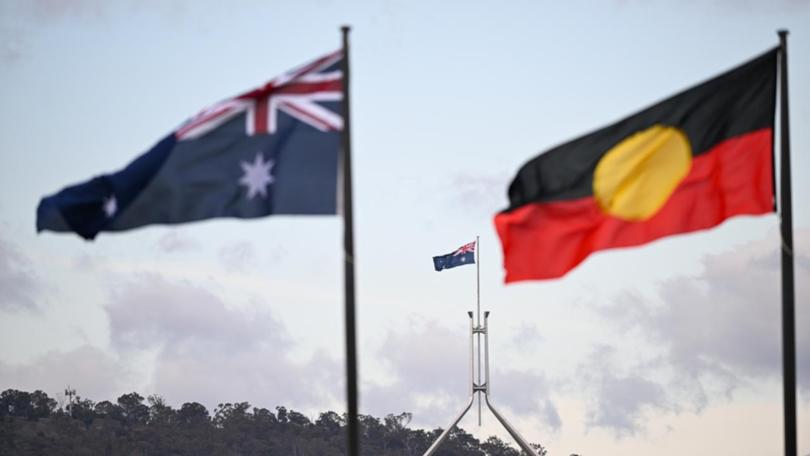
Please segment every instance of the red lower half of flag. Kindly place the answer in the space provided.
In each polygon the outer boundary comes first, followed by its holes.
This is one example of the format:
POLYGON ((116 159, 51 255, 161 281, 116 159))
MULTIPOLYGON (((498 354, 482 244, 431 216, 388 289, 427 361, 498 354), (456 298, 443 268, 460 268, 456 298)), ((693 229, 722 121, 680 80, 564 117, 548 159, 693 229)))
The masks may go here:
POLYGON ((573 200, 531 203, 496 215, 495 224, 503 246, 506 282, 556 278, 562 276, 584 260, 593 252, 606 249, 640 245, 665 236, 711 228, 736 215, 752 215, 768 213, 774 211, 772 164, 772 130, 767 128, 728 139, 708 151, 693 158, 689 172, 659 211, 649 218, 641 221, 627 221, 605 213, 593 196, 573 200))

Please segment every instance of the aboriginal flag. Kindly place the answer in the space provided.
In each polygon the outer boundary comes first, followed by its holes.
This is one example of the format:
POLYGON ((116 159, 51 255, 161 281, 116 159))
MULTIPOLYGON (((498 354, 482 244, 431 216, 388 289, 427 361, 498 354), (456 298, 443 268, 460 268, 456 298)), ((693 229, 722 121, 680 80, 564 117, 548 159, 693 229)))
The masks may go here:
POLYGON ((736 215, 768 213, 774 211, 773 166, 773 131, 775 107, 777 48, 728 72, 682 92, 611 125, 546 151, 523 165, 509 187, 509 207, 495 216, 495 226, 502 242, 507 282, 561 277, 596 250, 639 245, 666 236, 714 227, 726 219, 736 215))

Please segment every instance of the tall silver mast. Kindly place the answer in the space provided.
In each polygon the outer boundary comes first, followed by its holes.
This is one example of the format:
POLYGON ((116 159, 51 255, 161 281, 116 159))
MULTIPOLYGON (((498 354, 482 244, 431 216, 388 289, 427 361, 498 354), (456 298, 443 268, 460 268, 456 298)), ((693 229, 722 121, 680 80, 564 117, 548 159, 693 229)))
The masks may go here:
POLYGON ((470 367, 470 394, 463 408, 459 414, 426 451, 423 456, 431 456, 449 436, 451 432, 470 409, 477 395, 478 397, 479 411, 478 422, 481 426, 481 396, 483 392, 485 404, 526 455, 537 456, 537 454, 526 439, 494 408, 490 401, 490 378, 488 340, 488 323, 489 311, 484 312, 484 325, 481 324, 480 301, 480 258, 479 237, 476 236, 476 260, 477 275, 476 285, 477 309, 476 316, 478 322, 474 324, 473 312, 469 310, 468 315, 470 322, 470 351, 469 355, 470 367), (482 382, 482 352, 481 335, 484 335, 483 356, 485 376, 482 382), (476 370, 475 353, 477 349, 477 377, 475 374, 476 370))
MULTIPOLYGON (((476 236, 475 254, 476 256, 476 296, 477 318, 476 324, 479 328, 481 325, 480 294, 480 243, 479 236, 476 236)), ((481 344, 481 333, 479 332, 477 336, 478 355, 477 364, 477 381, 479 385, 482 384, 481 367, 481 352, 480 348, 481 344)), ((478 398, 478 425, 481 426, 482 422, 482 410, 481 397, 479 393, 478 398)))

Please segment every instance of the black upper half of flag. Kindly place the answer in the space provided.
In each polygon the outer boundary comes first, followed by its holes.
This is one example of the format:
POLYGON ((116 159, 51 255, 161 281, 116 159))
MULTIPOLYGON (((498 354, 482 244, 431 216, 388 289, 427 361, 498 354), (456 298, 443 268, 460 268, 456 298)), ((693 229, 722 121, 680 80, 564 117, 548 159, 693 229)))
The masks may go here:
POLYGON ((553 148, 532 159, 521 167, 508 190, 510 205, 508 211, 532 202, 548 202, 575 199, 591 195, 595 167, 603 156, 618 143, 636 133, 657 125, 677 128, 685 134, 690 144, 692 154, 699 157, 723 141, 750 132, 773 127, 775 111, 777 47, 738 67, 668 98, 613 124, 553 148))
POLYGON ((463 246, 451 253, 433 257, 434 267, 436 271, 440 271, 462 265, 475 263, 475 242, 472 242, 463 246))

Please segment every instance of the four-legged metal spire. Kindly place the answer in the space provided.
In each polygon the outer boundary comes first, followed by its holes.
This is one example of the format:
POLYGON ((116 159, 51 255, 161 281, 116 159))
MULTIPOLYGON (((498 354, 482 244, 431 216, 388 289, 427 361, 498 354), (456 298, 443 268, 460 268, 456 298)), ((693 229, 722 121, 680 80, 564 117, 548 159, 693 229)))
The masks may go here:
POLYGON ((470 321, 470 394, 464 407, 459 414, 423 455, 431 456, 447 438, 473 404, 476 394, 479 399, 479 425, 480 423, 480 403, 482 393, 488 408, 526 454, 533 456, 537 455, 527 440, 495 409, 490 401, 490 380, 488 338, 488 320, 489 312, 484 312, 484 324, 480 325, 480 316, 478 325, 474 325, 473 318, 473 312, 468 313, 470 321), (482 334, 484 338, 483 350, 484 370, 484 378, 481 382, 481 353, 482 349, 480 337, 482 334), (478 351, 478 382, 475 381, 475 352, 476 344, 478 351), (475 339, 478 334, 477 345, 475 339))

